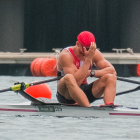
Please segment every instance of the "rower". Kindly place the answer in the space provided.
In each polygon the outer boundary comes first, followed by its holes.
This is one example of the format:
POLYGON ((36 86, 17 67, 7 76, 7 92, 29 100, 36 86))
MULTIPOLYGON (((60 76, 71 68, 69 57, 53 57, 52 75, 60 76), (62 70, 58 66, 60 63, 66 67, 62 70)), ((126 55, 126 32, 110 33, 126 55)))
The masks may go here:
POLYGON ((59 80, 57 87, 57 99, 60 103, 71 104, 77 103, 81 106, 88 107, 90 107, 90 103, 94 102, 95 100, 99 98, 103 95, 104 97, 104 103, 106 104, 110 104, 108 103, 114 104, 114 100, 116 95, 116 72, 114 68, 110 63, 110 62, 106 60, 98 49, 96 49, 95 37, 94 36, 91 32, 87 31, 83 31, 77 36, 77 40, 75 46, 70 46, 66 48, 64 48, 60 54, 57 64, 58 76, 65 76, 59 80), (87 79, 89 76, 99 78, 95 81, 88 84, 87 79), (92 67, 94 64, 97 68, 97 70, 93 70, 92 67))

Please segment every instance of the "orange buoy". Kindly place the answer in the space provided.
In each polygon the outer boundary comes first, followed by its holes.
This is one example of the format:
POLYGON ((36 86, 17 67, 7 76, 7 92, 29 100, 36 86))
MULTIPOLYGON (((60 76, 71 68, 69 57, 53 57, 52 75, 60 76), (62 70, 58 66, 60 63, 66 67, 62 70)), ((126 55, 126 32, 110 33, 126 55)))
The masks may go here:
POLYGON ((50 87, 46 84, 41 84, 37 85, 28 87, 30 88, 25 89, 25 93, 26 91, 27 93, 35 98, 44 97, 42 98, 47 98, 51 99, 52 95, 52 93, 50 87))
POLYGON ((137 74, 140 78, 140 64, 138 64, 137 67, 136 72, 137 70, 137 74))
POLYGON ((43 76, 41 73, 41 66, 44 61, 48 59, 46 58, 39 58, 34 65, 34 71, 36 76, 43 76))
POLYGON ((36 60, 37 62, 39 58, 35 59, 34 59, 31 64, 30 67, 31 72, 33 76, 36 76, 34 70, 34 65, 36 62, 36 60))
POLYGON ((33 76, 42 76, 41 72, 41 68, 40 70, 42 63, 46 60, 48 59, 46 58, 38 58, 36 59, 32 62, 30 66, 31 72, 33 76))
POLYGON ((41 66, 41 72, 42 76, 56 76, 57 74, 57 65, 56 67, 57 62, 55 58, 53 59, 48 59, 43 62, 41 66))

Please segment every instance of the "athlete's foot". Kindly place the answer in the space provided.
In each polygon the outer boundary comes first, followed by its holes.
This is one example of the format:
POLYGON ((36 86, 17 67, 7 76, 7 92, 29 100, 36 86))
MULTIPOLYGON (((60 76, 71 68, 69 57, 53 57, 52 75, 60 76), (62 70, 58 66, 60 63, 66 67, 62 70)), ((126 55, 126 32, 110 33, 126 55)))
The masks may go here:
POLYGON ((108 102, 104 104, 102 104, 98 107, 109 106, 117 106, 119 105, 114 105, 114 102, 108 102))
POLYGON ((104 104, 106 105, 114 105, 114 102, 108 102, 106 103, 104 104))
POLYGON ((78 103, 74 103, 73 105, 78 105, 78 103))

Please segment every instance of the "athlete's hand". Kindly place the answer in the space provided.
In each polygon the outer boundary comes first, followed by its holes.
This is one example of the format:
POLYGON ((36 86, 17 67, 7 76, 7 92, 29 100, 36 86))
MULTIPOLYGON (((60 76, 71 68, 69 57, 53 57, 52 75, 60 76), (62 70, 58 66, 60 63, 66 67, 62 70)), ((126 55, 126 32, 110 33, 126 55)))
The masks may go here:
POLYGON ((85 47, 84 48, 85 57, 89 59, 92 59, 94 54, 95 54, 96 48, 96 43, 92 42, 91 43, 91 44, 88 51, 87 51, 85 47))

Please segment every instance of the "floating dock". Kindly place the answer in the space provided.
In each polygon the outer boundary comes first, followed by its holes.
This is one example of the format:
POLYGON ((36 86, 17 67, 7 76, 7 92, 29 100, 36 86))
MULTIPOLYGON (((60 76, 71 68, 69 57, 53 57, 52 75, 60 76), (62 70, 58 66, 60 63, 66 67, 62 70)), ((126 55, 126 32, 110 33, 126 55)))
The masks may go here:
MULTIPOLYGON (((31 64, 32 61, 37 58, 57 58, 59 55, 59 53, 50 53, 52 52, 48 53, 13 53, 9 52, 3 53, 5 52, 0 52, 0 64, 31 64)), ((136 53, 132 54, 128 53, 102 53, 105 58, 112 64, 140 64, 140 53, 136 53)))
MULTIPOLYGON (((60 51, 51 52, 43 53, 27 53, 23 51, 22 53, 22 51, 18 53, 6 52, 0 52, 0 64, 1 68, 0 71, 0 75, 4 75, 19 76, 32 76, 30 68, 30 65, 34 59, 39 58, 58 58, 59 54, 60 51)), ((137 66, 137 64, 140 64, 140 53, 122 53, 115 52, 117 53, 102 53, 105 59, 106 59, 115 67, 118 76, 122 76, 126 77, 133 76, 140 76, 140 71, 138 75, 137 66)))

